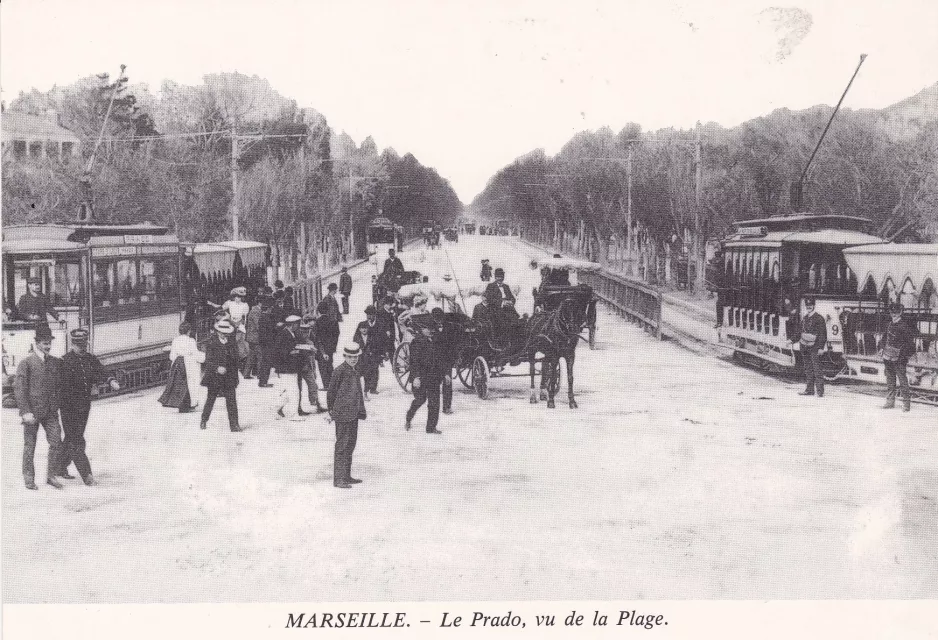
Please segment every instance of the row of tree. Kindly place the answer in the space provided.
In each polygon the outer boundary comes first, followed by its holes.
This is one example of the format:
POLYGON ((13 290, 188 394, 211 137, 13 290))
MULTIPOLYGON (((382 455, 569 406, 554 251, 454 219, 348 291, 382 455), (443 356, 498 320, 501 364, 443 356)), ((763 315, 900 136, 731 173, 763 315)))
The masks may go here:
MULTIPOLYGON (((645 133, 633 123, 616 134, 608 128, 577 134, 553 157, 537 149, 499 171, 472 204, 472 211, 479 217, 514 220, 536 241, 611 264, 626 273, 653 282, 672 281, 682 283, 690 271, 703 271, 705 245, 722 238, 734 221, 791 213, 791 186, 796 183, 831 113, 831 108, 820 107, 798 112, 782 109, 729 130, 711 122, 696 131, 667 130, 645 133), (698 139, 700 166, 697 172, 698 139)), ((804 187, 804 211, 852 215, 872 219, 874 231, 899 241, 934 240, 938 235, 938 119, 918 121, 896 133, 880 111, 843 111, 837 116, 809 171, 804 187)))
POLYGON ((67 87, 20 95, 8 108, 40 114, 56 111, 61 124, 82 138, 82 162, 54 158, 4 162, 3 207, 7 222, 74 220, 81 198, 79 180, 101 130, 112 94, 116 95, 91 177, 95 216, 98 221, 149 222, 169 225, 183 240, 204 241, 231 239, 233 193, 237 183, 240 237, 268 242, 295 276, 365 253, 365 225, 380 214, 409 229, 421 228, 424 219, 452 223, 463 208, 449 183, 410 154, 399 156, 392 148, 380 152, 370 136, 358 145, 346 133, 335 134, 322 114, 280 96, 264 79, 233 73, 207 75, 200 86, 185 86, 165 81, 158 100, 142 86, 130 86, 124 77, 113 83, 106 74, 92 76, 67 87))

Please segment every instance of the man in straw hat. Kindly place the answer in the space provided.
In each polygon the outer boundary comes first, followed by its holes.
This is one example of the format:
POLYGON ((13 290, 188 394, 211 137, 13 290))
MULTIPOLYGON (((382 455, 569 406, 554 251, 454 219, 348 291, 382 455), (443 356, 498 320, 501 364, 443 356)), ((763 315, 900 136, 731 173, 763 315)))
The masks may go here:
POLYGON ((95 383, 107 381, 114 391, 120 390, 120 386, 115 378, 107 374, 98 358, 88 351, 88 345, 90 333, 85 327, 71 330, 70 335, 72 344, 71 349, 62 359, 61 423, 64 431, 64 439, 61 457, 60 476, 67 479, 73 479, 68 473, 68 465, 73 462, 84 483, 89 486, 97 484, 92 474, 90 463, 85 451, 86 443, 84 436, 91 408, 91 392, 95 383))
POLYGON ((19 363, 14 384, 15 395, 24 430, 24 447, 22 468, 26 489, 37 490, 35 482, 34 456, 39 426, 44 429, 49 447, 47 466, 47 484, 61 490, 62 484, 55 478, 60 466, 61 428, 58 415, 61 397, 61 360, 50 355, 53 336, 47 324, 42 322, 37 325, 33 351, 19 363))
POLYGON ((358 421, 367 417, 364 401, 361 377, 356 368, 361 352, 360 347, 354 342, 343 348, 344 362, 334 370, 327 394, 327 403, 330 419, 335 421, 336 431, 336 441, 334 455, 334 487, 346 489, 362 481, 351 477, 352 456, 357 442, 358 421))
POLYGON ((887 328, 882 354, 884 363, 887 388, 886 401, 882 408, 890 409, 895 407, 896 391, 896 382, 898 378, 903 400, 903 411, 910 411, 911 401, 907 369, 908 362, 915 350, 914 341, 915 330, 903 316, 904 309, 902 304, 898 302, 892 302, 889 307, 891 321, 887 328))
POLYGON ((202 412, 200 428, 205 430, 216 399, 220 396, 225 398, 230 430, 234 432, 242 431, 239 422, 236 391, 239 381, 239 359, 234 336, 235 328, 229 320, 218 320, 214 326, 215 333, 207 342, 202 385, 207 387, 208 391, 206 402, 202 412))
MULTIPOLYGON (((293 417, 309 415, 309 412, 302 410, 301 403, 302 374, 304 367, 304 363, 308 358, 301 346, 306 347, 305 342, 299 335, 300 316, 294 314, 289 316, 285 320, 285 326, 278 335, 275 347, 276 359, 276 367, 278 374, 286 374, 286 385, 284 389, 286 397, 286 401, 284 405, 278 408, 277 414, 281 417, 293 417), (295 377, 296 383, 289 379, 295 377)), ((315 398, 315 377, 313 383, 311 396, 315 398)))

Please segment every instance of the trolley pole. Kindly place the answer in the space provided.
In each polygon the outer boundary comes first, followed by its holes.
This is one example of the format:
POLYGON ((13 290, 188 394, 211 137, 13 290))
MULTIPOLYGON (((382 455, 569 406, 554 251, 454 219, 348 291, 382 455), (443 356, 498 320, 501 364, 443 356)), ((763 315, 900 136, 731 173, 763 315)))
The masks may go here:
MULTIPOLYGON (((699 296, 703 291, 705 280, 704 268, 705 258, 704 254, 705 248, 702 236, 701 219, 700 211, 701 207, 702 172, 702 149, 700 120, 696 122, 695 157, 695 240, 693 244, 694 248, 694 262, 696 267, 695 290, 695 296, 699 296)), ((692 262, 688 260, 688 266, 692 262)))
POLYGON ((237 128, 238 120, 236 115, 231 137, 231 167, 232 189, 231 216, 232 214, 232 232, 233 240, 239 240, 239 174, 238 157, 239 153, 237 128))

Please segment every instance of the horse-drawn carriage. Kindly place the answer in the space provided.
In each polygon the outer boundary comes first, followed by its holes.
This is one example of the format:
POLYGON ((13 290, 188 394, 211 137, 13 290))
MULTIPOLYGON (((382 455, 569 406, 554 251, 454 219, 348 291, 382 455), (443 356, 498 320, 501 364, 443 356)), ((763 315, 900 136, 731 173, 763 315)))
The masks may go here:
POLYGON ((373 303, 379 303, 387 294, 397 294, 402 287, 419 283, 426 279, 419 271, 400 271, 385 272, 377 276, 376 282, 373 288, 373 303))
POLYGON ((458 242, 458 230, 455 228, 446 228, 443 232, 444 239, 450 242, 458 242))
MULTIPOLYGON (((541 375, 540 399, 548 401, 548 407, 554 408, 554 398, 560 386, 559 360, 563 357, 567 366, 570 408, 576 408, 573 392, 573 370, 575 351, 583 330, 592 322, 593 330, 591 334, 595 337, 595 312, 596 300, 590 287, 585 284, 550 291, 532 316, 515 319, 503 313, 493 312, 484 321, 471 318, 459 310, 443 314, 438 321, 431 314, 409 315, 409 329, 413 333, 426 326, 435 329, 434 338, 445 341, 445 350, 452 356, 455 375, 466 388, 474 390, 481 400, 487 397, 490 378, 529 376, 531 381, 531 403, 538 401, 534 383, 535 375, 541 375), (526 373, 512 373, 510 367, 517 366, 526 361, 530 367, 526 373)), ((401 387, 408 391, 409 357, 409 341, 405 340, 398 346, 393 359, 393 371, 401 387)))

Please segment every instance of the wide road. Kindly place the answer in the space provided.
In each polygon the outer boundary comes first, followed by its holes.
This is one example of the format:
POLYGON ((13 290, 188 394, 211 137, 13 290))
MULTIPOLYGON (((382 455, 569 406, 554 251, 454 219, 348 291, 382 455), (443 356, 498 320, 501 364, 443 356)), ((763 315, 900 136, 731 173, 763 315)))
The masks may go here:
MULTIPOLYGON (((199 414, 182 415, 159 406, 157 389, 94 404, 87 439, 99 488, 68 481, 65 490, 25 491, 20 474, 22 435, 14 410, 3 412, 3 589, 6 602, 149 602, 613 599, 938 598, 938 411, 917 405, 910 414, 879 410, 880 400, 832 386, 824 399, 797 396, 800 387, 685 350, 673 342, 656 342, 638 328, 601 309, 597 350, 578 350, 576 375, 579 409, 529 404, 526 379, 496 378, 483 402, 457 384, 454 415, 441 417, 442 437, 423 433, 423 409, 409 433, 402 427, 409 400, 385 369, 361 430, 352 473, 365 481, 350 491, 332 488, 333 427, 318 415, 294 422, 275 419, 273 406, 286 378, 267 390, 245 381, 239 389, 245 432, 230 434, 222 405, 217 407, 207 431, 198 430, 199 414)), ((465 237, 445 250, 404 252, 404 264, 437 278, 453 266, 461 283, 476 282, 482 256, 507 269, 509 282, 523 285, 519 310, 530 310, 530 288, 538 275, 527 266, 532 250, 515 239, 465 237)), ((372 266, 354 268, 353 314, 343 325, 343 338, 349 337, 369 297, 372 266)), ((45 444, 37 450, 37 477, 44 473, 45 444)))

